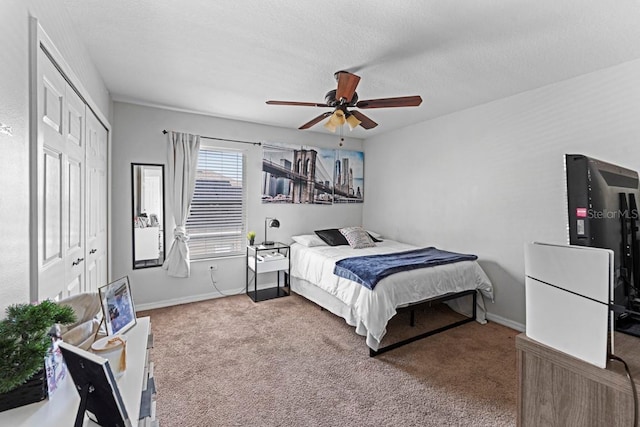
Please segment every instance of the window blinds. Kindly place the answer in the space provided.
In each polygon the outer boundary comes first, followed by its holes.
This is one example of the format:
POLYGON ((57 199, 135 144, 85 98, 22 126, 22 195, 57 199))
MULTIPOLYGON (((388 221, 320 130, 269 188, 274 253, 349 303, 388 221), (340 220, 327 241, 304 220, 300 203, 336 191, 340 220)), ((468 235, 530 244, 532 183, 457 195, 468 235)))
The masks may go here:
POLYGON ((244 253, 245 207, 244 170, 243 154, 238 152, 201 147, 199 154, 194 193, 189 216, 186 222, 186 228, 190 238, 188 243, 191 260, 232 255, 244 253))

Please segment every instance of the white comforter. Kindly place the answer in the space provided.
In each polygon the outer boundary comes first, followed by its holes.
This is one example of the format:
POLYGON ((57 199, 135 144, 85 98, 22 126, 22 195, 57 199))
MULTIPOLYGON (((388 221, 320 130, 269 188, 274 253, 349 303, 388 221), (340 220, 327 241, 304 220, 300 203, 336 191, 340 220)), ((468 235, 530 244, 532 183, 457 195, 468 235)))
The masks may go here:
MULTIPOLYGON (((333 272, 336 261, 349 257, 389 253, 416 249, 417 247, 385 239, 371 248, 353 249, 348 246, 323 246, 307 247, 294 242, 291 247, 291 275, 314 284, 335 297, 351 308, 354 319, 346 319, 348 323, 356 327, 356 333, 367 336, 368 347, 376 349, 386 332, 386 324, 396 313, 396 307, 450 293, 473 289, 478 289, 485 296, 493 300, 493 290, 491 282, 476 261, 467 261, 396 273, 381 280, 373 291, 353 281, 336 276, 333 272)), ((484 323, 486 314, 481 296, 478 300, 477 321, 484 323)))

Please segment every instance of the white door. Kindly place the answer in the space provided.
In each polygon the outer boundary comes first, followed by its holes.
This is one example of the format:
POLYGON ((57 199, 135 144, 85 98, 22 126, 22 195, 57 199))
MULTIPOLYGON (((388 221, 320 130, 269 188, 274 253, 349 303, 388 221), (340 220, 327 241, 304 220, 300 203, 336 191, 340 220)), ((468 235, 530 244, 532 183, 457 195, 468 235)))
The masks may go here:
POLYGON ((99 287, 107 284, 107 162, 107 148, 108 134, 107 130, 100 122, 91 110, 87 108, 87 149, 86 156, 87 178, 87 189, 86 198, 87 202, 86 215, 86 292, 96 292, 99 287))
POLYGON ((66 287, 64 296, 70 296, 84 291, 85 283, 85 187, 86 183, 85 168, 85 105, 83 101, 71 87, 67 86, 66 95, 67 105, 66 118, 67 118, 65 151, 67 156, 67 172, 68 178, 66 183, 68 212, 67 249, 66 255, 67 259, 65 279, 66 287))
POLYGON ((38 57, 38 80, 37 99, 38 137, 35 149, 37 176, 36 204, 37 208, 37 280, 35 296, 38 300, 49 298, 59 299, 82 291, 84 282, 84 209, 85 155, 85 133, 84 104, 45 54, 39 50, 38 57))
POLYGON ((63 183, 64 163, 67 159, 64 154, 65 141, 63 128, 66 82, 49 60, 40 53, 38 57, 38 94, 37 98, 38 136, 36 152, 37 160, 37 208, 38 252, 37 259, 38 275, 37 300, 61 297, 65 277, 64 250, 65 244, 63 240, 65 234, 63 227, 66 222, 63 209, 65 194, 63 183))

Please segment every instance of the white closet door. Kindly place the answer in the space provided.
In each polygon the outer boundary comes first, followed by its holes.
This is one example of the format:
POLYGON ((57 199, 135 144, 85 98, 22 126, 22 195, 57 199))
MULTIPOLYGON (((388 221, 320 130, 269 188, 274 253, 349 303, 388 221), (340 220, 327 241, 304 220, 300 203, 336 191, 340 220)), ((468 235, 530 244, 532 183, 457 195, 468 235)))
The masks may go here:
POLYGON ((36 151, 37 163, 37 192, 36 196, 38 229, 38 273, 37 300, 49 298, 59 299, 82 291, 84 284, 84 238, 85 127, 84 104, 45 54, 41 50, 38 55, 38 88, 37 92, 38 136, 36 151))
POLYGON ((87 149, 86 156, 87 178, 87 189, 86 198, 87 202, 86 221, 86 292, 96 292, 99 287, 107 284, 107 220, 106 216, 107 208, 107 148, 108 134, 107 130, 96 117, 91 110, 87 108, 87 149))
POLYGON ((66 221, 64 203, 66 196, 64 181, 66 157, 64 153, 65 141, 63 126, 64 120, 66 82, 45 55, 39 54, 38 59, 38 131, 37 164, 38 176, 37 195, 38 217, 38 300, 49 298, 58 298, 62 296, 65 276, 65 265, 64 260, 67 243, 63 240, 67 235, 65 228, 66 221))
POLYGON ((67 86, 66 94, 67 106, 66 118, 67 118, 65 151, 67 155, 67 166, 68 170, 67 191, 68 218, 67 257, 65 280, 66 284, 66 297, 84 291, 85 285, 85 186, 86 179, 85 172, 85 105, 83 101, 71 87, 67 86))

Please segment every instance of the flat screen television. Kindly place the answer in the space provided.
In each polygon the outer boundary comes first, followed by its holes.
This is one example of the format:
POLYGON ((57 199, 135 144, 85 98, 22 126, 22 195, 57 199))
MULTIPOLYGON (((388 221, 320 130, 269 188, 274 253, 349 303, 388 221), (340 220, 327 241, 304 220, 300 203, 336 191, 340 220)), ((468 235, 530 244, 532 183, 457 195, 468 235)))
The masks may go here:
POLYGON ((565 159, 567 186, 569 238, 570 245, 589 246, 614 250, 614 290, 611 299, 618 308, 616 316, 616 330, 640 336, 640 317, 631 313, 640 312, 640 248, 638 244, 638 214, 637 203, 640 197, 638 172, 629 169, 579 154, 566 154, 565 159))

